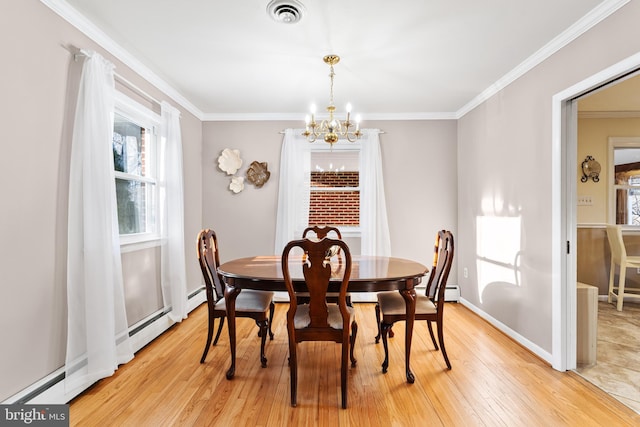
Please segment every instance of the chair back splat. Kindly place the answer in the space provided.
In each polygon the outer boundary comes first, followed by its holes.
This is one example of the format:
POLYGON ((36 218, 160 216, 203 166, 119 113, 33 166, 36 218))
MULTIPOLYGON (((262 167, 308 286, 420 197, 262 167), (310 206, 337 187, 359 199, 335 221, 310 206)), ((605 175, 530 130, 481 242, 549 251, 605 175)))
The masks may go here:
POLYGON ((216 302, 224 297, 224 287, 222 283, 222 279, 217 272, 217 268, 220 264, 218 249, 217 238, 216 233, 210 229, 204 229, 198 234, 197 243, 197 253, 205 284, 208 300, 211 293, 211 299, 216 302))
MULTIPOLYGON (((342 241, 342 236, 340 230, 333 226, 316 226, 318 225, 308 227, 303 231, 302 238, 311 238, 315 235, 314 239, 320 240, 327 237, 336 238, 342 241)), ((330 249, 330 258, 337 256, 338 263, 341 264, 343 257, 340 256, 340 250, 339 246, 335 246, 330 249)), ((302 292, 297 294, 298 303, 309 303, 309 297, 308 293, 302 292)), ((328 301, 336 303, 338 297, 337 293, 330 292, 326 295, 328 301)), ((351 294, 347 292, 346 300, 348 306, 352 306, 351 294)))
POLYGON ((342 408, 347 408, 347 359, 350 354, 351 365, 355 367, 356 363, 353 353, 357 331, 357 324, 354 317, 354 309, 346 304, 347 289, 351 272, 351 255, 347 244, 341 240, 325 238, 321 240, 300 239, 289 242, 282 252, 282 267, 284 279, 290 299, 290 305, 287 315, 287 327, 289 339, 289 359, 291 382, 291 406, 297 406, 297 344, 304 341, 332 341, 342 344, 341 377, 342 408), (304 279, 304 283, 292 282, 290 270, 290 253, 295 248, 302 248, 303 254, 300 259, 304 279), (331 251, 332 247, 338 247, 344 260, 344 264, 331 263, 331 251), (298 292, 308 292, 309 302, 302 304, 298 302, 298 292), (337 303, 326 300, 329 289, 338 293, 337 303))

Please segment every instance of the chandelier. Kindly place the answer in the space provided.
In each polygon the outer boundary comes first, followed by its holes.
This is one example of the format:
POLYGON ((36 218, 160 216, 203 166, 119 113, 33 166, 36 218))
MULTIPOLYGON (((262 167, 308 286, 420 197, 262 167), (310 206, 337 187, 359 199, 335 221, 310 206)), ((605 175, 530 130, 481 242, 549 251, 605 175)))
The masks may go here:
POLYGON ((346 112, 346 120, 342 121, 334 117, 335 107, 333 101, 333 97, 334 65, 338 63, 340 59, 338 55, 326 55, 323 59, 326 64, 330 66, 330 94, 329 105, 325 108, 329 114, 328 119, 323 120, 319 123, 316 122, 315 115, 315 105, 311 109, 311 115, 306 115, 306 127, 303 134, 309 142, 314 142, 318 137, 322 137, 324 141, 332 145, 337 142, 339 138, 346 138, 349 142, 353 142, 361 136, 359 125, 360 118, 356 117, 355 130, 353 129, 354 125, 350 118, 351 114, 351 105, 347 103, 346 112))

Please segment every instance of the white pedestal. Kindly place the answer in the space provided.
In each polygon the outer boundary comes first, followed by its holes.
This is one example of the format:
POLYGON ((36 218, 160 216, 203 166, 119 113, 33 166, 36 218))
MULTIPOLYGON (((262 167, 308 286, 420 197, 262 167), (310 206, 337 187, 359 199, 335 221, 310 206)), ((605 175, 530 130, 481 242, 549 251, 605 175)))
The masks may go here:
POLYGON ((577 289, 577 364, 584 367, 594 365, 596 361, 597 327, 598 299, 598 288, 593 286, 578 282, 577 289))

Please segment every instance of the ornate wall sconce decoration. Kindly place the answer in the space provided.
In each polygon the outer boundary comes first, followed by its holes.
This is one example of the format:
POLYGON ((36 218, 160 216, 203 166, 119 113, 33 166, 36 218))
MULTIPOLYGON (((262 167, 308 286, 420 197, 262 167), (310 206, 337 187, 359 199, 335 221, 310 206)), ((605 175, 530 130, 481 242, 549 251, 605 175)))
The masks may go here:
POLYGON ((595 182, 599 182, 599 176, 601 169, 600 163, 595 160, 592 156, 588 155, 585 159, 581 164, 583 176, 581 178, 581 182, 587 182, 591 178, 595 182))

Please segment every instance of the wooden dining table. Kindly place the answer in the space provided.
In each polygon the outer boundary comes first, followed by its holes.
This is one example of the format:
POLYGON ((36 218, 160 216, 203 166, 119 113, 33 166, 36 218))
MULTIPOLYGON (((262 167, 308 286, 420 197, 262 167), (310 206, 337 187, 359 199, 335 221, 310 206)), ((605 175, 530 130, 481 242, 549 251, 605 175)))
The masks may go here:
MULTIPOLYGON (((410 384, 416 380, 410 368, 410 357, 416 298, 415 287, 421 283, 423 277, 428 271, 427 267, 420 263, 405 259, 393 257, 354 255, 352 259, 352 269, 347 292, 365 292, 398 291, 403 296, 406 303, 407 314, 405 344, 406 378, 410 384)), ((231 379, 235 376, 236 358, 236 343, 235 302, 238 295, 243 289, 270 291, 287 291, 282 272, 280 256, 256 256, 237 259, 222 264, 217 268, 225 283, 225 296, 231 356, 231 365, 226 374, 227 379, 231 379)), ((296 290, 307 291, 302 271, 302 255, 292 255, 289 259, 290 273, 296 290)), ((332 278, 330 282, 328 292, 339 292, 339 281, 341 264, 336 261, 332 263, 332 278)))

